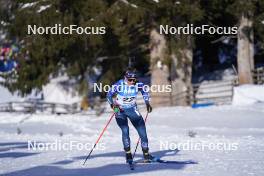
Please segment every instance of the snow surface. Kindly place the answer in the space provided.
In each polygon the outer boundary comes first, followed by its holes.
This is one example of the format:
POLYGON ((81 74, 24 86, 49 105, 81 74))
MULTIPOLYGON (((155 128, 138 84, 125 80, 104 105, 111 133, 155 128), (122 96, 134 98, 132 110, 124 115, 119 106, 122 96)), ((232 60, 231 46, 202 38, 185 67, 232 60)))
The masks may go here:
POLYGON ((134 4, 130 3, 126 0, 122 0, 120 1, 128 5, 129 5, 134 8, 138 8, 138 6, 134 4))
MULTIPOLYGON (((14 175, 23 176, 29 175, 40 176, 61 176, 68 175, 72 176, 85 175, 94 176, 98 175, 102 176, 125 175, 156 175, 161 176, 165 175, 182 176, 223 176, 227 175, 234 176, 251 175, 260 176, 264 175, 264 103, 257 103, 257 104, 246 106, 213 106, 206 108, 194 109, 187 107, 178 107, 156 108, 149 116, 147 122, 147 128, 151 153, 166 160, 181 162, 182 163, 158 164, 138 164, 132 172, 124 162, 124 154, 122 150, 121 136, 120 131, 114 119, 111 123, 91 157, 87 162, 85 166, 82 165, 85 158, 111 114, 105 114, 100 117, 90 116, 85 116, 81 114, 73 115, 51 115, 35 114, 31 116, 26 114, 0 113, 0 175, 10 176, 14 175), (49 149, 48 151, 28 149, 28 141, 35 141, 39 143, 46 143, 58 141, 64 144, 69 144, 72 140, 84 144, 88 144, 89 149, 83 150, 78 150, 75 148, 71 150, 55 150, 49 149), (235 150, 224 150, 208 149, 200 150, 181 148, 176 149, 175 144, 190 142, 195 143, 202 143, 211 144, 223 143, 236 146, 235 150), (193 161, 192 164, 185 163, 185 161, 193 161), (168 143, 169 147, 164 147, 164 143, 168 143)), ((138 137, 137 136, 134 128, 130 125, 130 133, 133 152, 138 137)), ((136 156, 136 160, 141 158, 142 154, 139 148, 136 156)), ((145 110, 140 110, 143 116, 146 114, 145 110)))
POLYGON ((37 12, 39 13, 51 7, 50 3, 49 5, 46 5, 40 6, 39 10, 37 12))
POLYGON ((200 75, 193 77, 195 83, 196 81, 197 83, 204 82, 212 82, 216 81, 225 80, 225 81, 229 80, 229 81, 237 79, 236 69, 235 71, 234 68, 228 68, 226 69, 216 70, 212 72, 202 73, 200 75))
MULTIPOLYGON (((39 92, 37 90, 33 89, 30 95, 23 97, 19 96, 17 92, 16 92, 12 94, 8 89, 1 85, 0 86, 0 103, 4 103, 12 101, 22 101, 36 99, 41 99, 42 93, 43 93, 43 97, 45 102, 55 103, 70 104, 77 103, 81 101, 82 97, 80 96, 79 95, 75 89, 69 86, 65 86, 64 88, 62 83, 70 79, 66 76, 59 76, 61 77, 51 79, 49 83, 47 85, 43 86, 43 92, 39 92)), ((4 81, 0 76, 0 82, 4 81)))
POLYGON ((251 104, 264 102, 264 85, 241 85, 243 86, 234 87, 233 103, 231 104, 239 106, 246 105, 247 105, 251 104))
POLYGON ((56 83, 50 83, 43 87, 43 93, 45 102, 53 102, 65 104, 71 104, 76 103, 81 101, 81 97, 78 96, 77 93, 72 90, 67 91, 61 86, 56 83))
POLYGON ((30 3, 26 3, 22 5, 21 9, 23 9, 31 7, 37 4, 39 2, 34 2, 30 3))
POLYGON ((21 101, 22 98, 17 95, 17 93, 12 94, 8 89, 0 85, 0 103, 1 103, 9 101, 21 101))

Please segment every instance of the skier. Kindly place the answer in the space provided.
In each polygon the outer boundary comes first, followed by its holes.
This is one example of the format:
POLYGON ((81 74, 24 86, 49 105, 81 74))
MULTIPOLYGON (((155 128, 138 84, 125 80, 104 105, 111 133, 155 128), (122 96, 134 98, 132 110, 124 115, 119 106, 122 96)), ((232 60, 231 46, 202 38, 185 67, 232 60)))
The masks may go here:
POLYGON ((153 110, 149 102, 149 96, 148 92, 144 89, 144 85, 142 82, 138 82, 136 73, 132 71, 127 71, 124 76, 124 79, 119 80, 113 85, 111 90, 107 93, 107 99, 110 104, 111 108, 116 112, 116 121, 122 132, 122 140, 124 148, 126 155, 126 160, 129 164, 133 160, 130 147, 130 140, 129 133, 128 118, 136 129, 140 137, 141 141, 141 145, 143 153, 144 158, 144 162, 150 162, 154 157, 149 154, 148 139, 146 131, 145 123, 141 115, 138 110, 136 102, 136 98, 139 90, 141 92, 147 108, 147 112, 149 113, 153 110))

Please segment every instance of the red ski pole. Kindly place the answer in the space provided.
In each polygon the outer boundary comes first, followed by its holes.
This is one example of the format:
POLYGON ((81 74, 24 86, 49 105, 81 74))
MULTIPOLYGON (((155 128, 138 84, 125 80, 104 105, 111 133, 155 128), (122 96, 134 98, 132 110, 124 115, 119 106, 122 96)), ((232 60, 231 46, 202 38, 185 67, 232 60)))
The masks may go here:
POLYGON ((100 134, 98 138, 90 152, 87 156, 83 164, 84 166, 86 162, 91 155, 94 149, 100 140, 107 128, 111 121, 115 115, 117 113, 113 113, 107 123, 103 130, 100 134))
MULTIPOLYGON (((135 150, 133 154, 133 158, 132 156, 133 159, 135 155, 140 141, 140 138, 138 138, 137 144, 135 150)), ((148 111, 144 120, 145 122, 146 123, 148 116, 148 111)))

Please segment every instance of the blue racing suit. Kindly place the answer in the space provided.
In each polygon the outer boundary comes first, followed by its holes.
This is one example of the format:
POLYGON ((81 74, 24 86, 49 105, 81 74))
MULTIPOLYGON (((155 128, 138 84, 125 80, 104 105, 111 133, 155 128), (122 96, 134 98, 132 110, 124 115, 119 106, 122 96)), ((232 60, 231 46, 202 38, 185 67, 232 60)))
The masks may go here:
POLYGON ((141 82, 137 82, 136 85, 128 85, 124 79, 121 79, 113 85, 111 89, 107 94, 107 99, 110 104, 118 105, 120 109, 120 111, 116 113, 116 121, 122 132, 122 140, 124 148, 125 149, 130 148, 130 140, 129 133, 128 118, 136 129, 141 139, 141 145, 142 149, 148 149, 148 139, 146 131, 145 123, 141 115, 138 110, 136 102, 136 99, 139 91, 141 93, 146 104, 149 103, 149 94, 148 92, 144 90, 144 84, 141 82))

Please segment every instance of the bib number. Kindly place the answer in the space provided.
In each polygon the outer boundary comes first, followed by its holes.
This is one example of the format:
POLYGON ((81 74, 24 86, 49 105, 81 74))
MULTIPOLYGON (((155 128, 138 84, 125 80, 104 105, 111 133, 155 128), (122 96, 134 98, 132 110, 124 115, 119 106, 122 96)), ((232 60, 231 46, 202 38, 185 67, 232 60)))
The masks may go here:
POLYGON ((124 103, 132 103, 130 102, 134 101, 135 97, 124 97, 123 100, 124 103))

